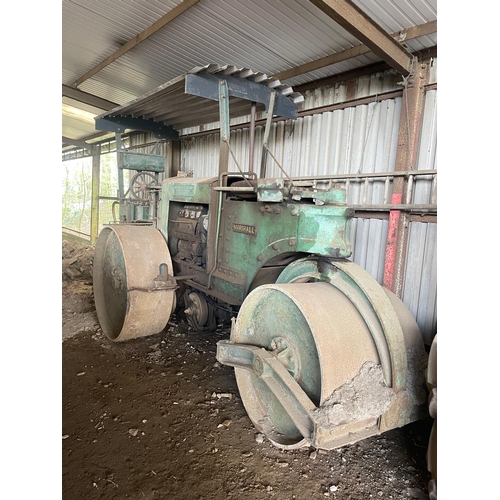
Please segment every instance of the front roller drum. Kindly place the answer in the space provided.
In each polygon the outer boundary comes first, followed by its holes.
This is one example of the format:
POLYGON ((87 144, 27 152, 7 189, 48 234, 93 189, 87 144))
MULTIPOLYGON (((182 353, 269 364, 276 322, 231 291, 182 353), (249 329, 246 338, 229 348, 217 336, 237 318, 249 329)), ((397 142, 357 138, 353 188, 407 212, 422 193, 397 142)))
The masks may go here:
POLYGON ((325 449, 333 449, 406 424, 423 416, 426 398, 424 377, 427 357, 419 330, 414 319, 401 301, 392 293, 384 289, 365 271, 354 263, 337 262, 321 268, 315 260, 296 264, 279 279, 279 283, 261 286, 250 293, 242 304, 238 317, 232 328, 230 340, 218 342, 217 360, 234 368, 239 391, 246 410, 255 427, 280 449, 292 449, 308 446, 325 449))
POLYGON ((172 263, 166 241, 158 230, 150 226, 115 225, 104 227, 97 240, 95 250, 93 278, 94 296, 97 314, 102 330, 108 338, 114 341, 123 341, 159 333, 164 329, 175 306, 175 291, 176 285, 172 275, 172 263))

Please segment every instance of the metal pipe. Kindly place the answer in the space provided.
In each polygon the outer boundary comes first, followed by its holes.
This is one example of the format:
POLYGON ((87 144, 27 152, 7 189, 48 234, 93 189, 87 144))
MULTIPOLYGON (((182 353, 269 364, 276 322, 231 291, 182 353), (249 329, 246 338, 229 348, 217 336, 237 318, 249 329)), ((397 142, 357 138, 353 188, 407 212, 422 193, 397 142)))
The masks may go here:
POLYGON ((392 203, 390 204, 375 204, 371 205, 357 204, 349 204, 349 207, 355 210, 368 211, 388 211, 395 210, 405 212, 403 211, 424 212, 437 212, 437 204, 402 204, 392 203))
MULTIPOLYGON (((208 281, 207 288, 210 289, 212 284, 212 278, 218 264, 217 259, 218 261, 219 238, 221 237, 220 233, 219 235, 221 218, 222 196, 222 191, 219 191, 218 196, 217 207, 216 211, 217 215, 216 227, 215 236, 214 260, 213 265, 208 277, 208 281)), ((220 184, 222 184, 222 173, 219 177, 220 184)))
POLYGON ((269 137, 273 116, 274 106, 276 93, 271 93, 267 112, 268 112, 264 134, 262 150, 261 164, 260 171, 260 178, 265 178, 266 174, 266 170, 268 147, 268 143, 269 137))
POLYGON ((220 145, 219 168, 219 175, 223 172, 228 172, 229 156, 230 127, 229 125, 229 93, 227 83, 225 80, 220 80, 219 85, 219 107, 220 129, 220 145))
POLYGON ((377 178, 394 177, 415 176, 436 175, 438 170, 408 170, 406 171, 378 172, 367 173, 345 174, 326 175, 312 176, 292 177, 292 180, 300 181, 301 180, 342 180, 347 179, 364 181, 365 178, 377 178))
POLYGON ((100 175, 100 145, 92 146, 92 182, 91 205, 90 237, 91 243, 93 245, 96 241, 98 236, 99 212, 99 197, 100 175))
POLYGON ((124 193, 124 180, 122 164, 122 156, 120 153, 122 148, 122 144, 121 133, 115 133, 116 147, 117 162, 118 174, 118 197, 120 201, 119 210, 119 221, 122 222, 130 218, 130 214, 125 214, 124 199, 127 193, 124 193))
POLYGON ((80 231, 64 226, 62 226, 62 230, 67 231, 73 232, 79 234, 89 237, 89 240, 91 235, 87 233, 80 231))
POLYGON ((250 125, 249 149, 249 171, 252 172, 254 171, 254 152, 255 130, 256 108, 256 103, 252 102, 251 106, 250 125))

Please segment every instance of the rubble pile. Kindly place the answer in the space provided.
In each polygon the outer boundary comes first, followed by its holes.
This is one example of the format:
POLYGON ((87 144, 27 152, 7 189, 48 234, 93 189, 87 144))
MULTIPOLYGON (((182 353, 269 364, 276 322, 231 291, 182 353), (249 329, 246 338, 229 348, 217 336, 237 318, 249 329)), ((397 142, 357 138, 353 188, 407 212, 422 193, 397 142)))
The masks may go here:
POLYGON ((63 281, 81 280, 84 281, 92 281, 92 268, 94 253, 94 248, 91 244, 86 244, 74 241, 62 240, 62 277, 63 281))

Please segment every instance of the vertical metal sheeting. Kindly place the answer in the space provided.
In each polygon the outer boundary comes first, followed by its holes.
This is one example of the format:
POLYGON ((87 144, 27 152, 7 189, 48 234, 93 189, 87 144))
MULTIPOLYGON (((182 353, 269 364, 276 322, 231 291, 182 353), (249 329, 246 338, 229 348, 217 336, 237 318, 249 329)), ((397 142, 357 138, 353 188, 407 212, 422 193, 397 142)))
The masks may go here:
MULTIPOLYGON (((410 223, 408 245, 402 299, 416 319, 424 337, 425 342, 430 345, 437 328, 437 223, 422 223, 414 220, 410 223)), ((436 131, 437 90, 431 90, 426 93, 421 136, 420 141, 417 169, 421 170, 436 169, 437 129, 436 131)), ((416 181, 411 202, 420 204, 437 203, 437 181, 431 176, 423 176, 416 181)))
POLYGON ((414 222, 410 223, 405 274, 402 299, 416 320, 426 343, 430 345, 437 330, 437 243, 437 224, 414 222))
MULTIPOLYGON (((393 170, 401 103, 401 99, 397 98, 339 110, 301 117, 294 121, 280 121, 273 124, 270 136, 270 150, 282 167, 292 176, 329 175, 393 170)), ((181 145, 181 169, 186 172, 193 172, 194 176, 216 176, 218 171, 219 138, 217 133, 183 139, 181 145)), ((231 131, 230 146, 242 170, 248 171, 249 145, 249 129, 245 128, 231 131)), ((257 163, 261 152, 264 126, 256 127, 254 152, 257 163)), ((269 158, 268 169, 268 177, 281 176, 280 168, 269 158)), ((231 155, 229 166, 232 171, 239 171, 231 155)))
MULTIPOLYGON (((401 98, 377 100, 376 95, 401 88, 397 83, 401 78, 391 70, 383 73, 359 78, 356 83, 355 98, 375 96, 375 102, 301 117, 294 121, 280 121, 273 124, 270 139, 270 150, 290 177, 299 177, 394 171, 401 109, 401 98)), ((436 331, 435 234, 436 224, 411 222, 410 227, 409 245, 403 295, 402 299, 415 316, 426 340, 432 338, 436 331)), ((375 218, 355 218, 352 223, 351 238, 353 246, 353 259, 382 284, 388 221, 375 218)), ((187 137, 181 141, 181 171, 192 172, 194 176, 216 176, 218 172, 219 137, 218 131, 213 134, 187 137)), ((349 204, 368 205, 389 203, 392 191, 392 180, 386 185, 385 178, 343 181, 338 184, 347 189, 349 204)), ((431 90, 426 96, 418 163, 414 169, 436 169, 436 90, 431 90)), ((231 132, 230 145, 238 164, 230 154, 229 167, 231 171, 249 171, 249 129, 236 129, 231 132)), ((309 91, 305 95, 304 110, 346 101, 347 86, 338 84, 309 91)), ((410 203, 436 203, 436 182, 431 175, 414 181, 410 203)), ((255 133, 254 157, 257 168, 262 148, 263 126, 257 126, 255 133)), ((282 173, 273 159, 268 157, 267 177, 282 177, 282 173)), ((249 122, 248 118, 239 119, 239 123, 249 122)))

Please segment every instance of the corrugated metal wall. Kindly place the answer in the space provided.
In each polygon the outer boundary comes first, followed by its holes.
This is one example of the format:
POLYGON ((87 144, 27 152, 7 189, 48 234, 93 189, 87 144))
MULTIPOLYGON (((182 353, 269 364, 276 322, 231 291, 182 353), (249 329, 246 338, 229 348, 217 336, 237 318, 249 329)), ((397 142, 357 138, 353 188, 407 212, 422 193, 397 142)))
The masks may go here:
MULTIPOLYGON (((377 95, 402 88, 397 84, 401 79, 393 70, 357 79, 354 98, 375 96, 374 102, 300 117, 296 120, 281 121, 273 124, 270 139, 270 151, 290 177, 324 176, 352 173, 394 172, 402 98, 377 99, 377 95)), ((429 341, 436 332, 436 224, 410 222, 407 262, 402 299, 415 316, 425 338, 429 341)), ((352 259, 382 284, 388 221, 376 218, 354 218, 351 229, 351 238, 354 250, 352 259)), ((181 169, 196 176, 214 176, 218 175, 219 137, 218 131, 213 134, 188 136, 181 141, 181 169)), ((436 169, 436 89, 426 93, 417 169, 436 169)), ((384 179, 341 182, 348 190, 348 204, 383 204, 390 200, 392 184, 387 191, 384 179)), ((344 83, 308 91, 305 95, 304 110, 345 102, 348 88, 344 83)), ((231 131, 230 147, 239 166, 244 171, 249 171, 249 129, 245 128, 231 131)), ((415 180, 411 202, 422 204, 436 203, 436 182, 433 175, 415 180)), ((255 133, 254 156, 254 170, 259 172, 264 126, 257 126, 255 133)), ((273 159, 269 157, 267 165, 267 177, 283 175, 273 159)), ((238 171, 238 166, 230 154, 229 171, 238 171)), ((249 122, 249 117, 241 118, 238 123, 249 122)), ((194 128, 184 133, 196 133, 200 129, 194 128)), ((216 128, 216 124, 205 129, 216 128)))
MULTIPOLYGON (((407 250, 407 254, 402 299, 416 319, 427 343, 431 343, 433 337, 437 330, 437 223, 423 223, 414 221, 410 223, 407 250)), ((417 170, 437 169, 437 159, 436 155, 437 145, 437 90, 431 90, 426 93, 418 157, 417 170)), ((416 181, 411 202, 420 204, 437 203, 437 183, 433 176, 423 176, 416 181)))
MULTIPOLYGON (((301 117, 294 121, 290 120, 274 123, 270 135, 270 149, 273 155, 290 176, 332 175, 336 174, 387 171, 389 165, 394 166, 401 103, 401 99, 397 98, 354 107, 301 117)), ((183 139, 181 149, 181 169, 187 172, 192 171, 195 176, 215 176, 218 172, 219 148, 219 137, 218 133, 183 139)), ((230 146, 239 165, 245 171, 249 171, 249 129, 238 129, 231 132, 230 146)), ((257 126, 255 133, 254 156, 256 169, 260 164, 264 127, 257 126)), ((267 174, 271 176, 280 176, 280 168, 269 158, 267 174)), ((231 155, 229 169, 236 172, 238 168, 231 155)))

